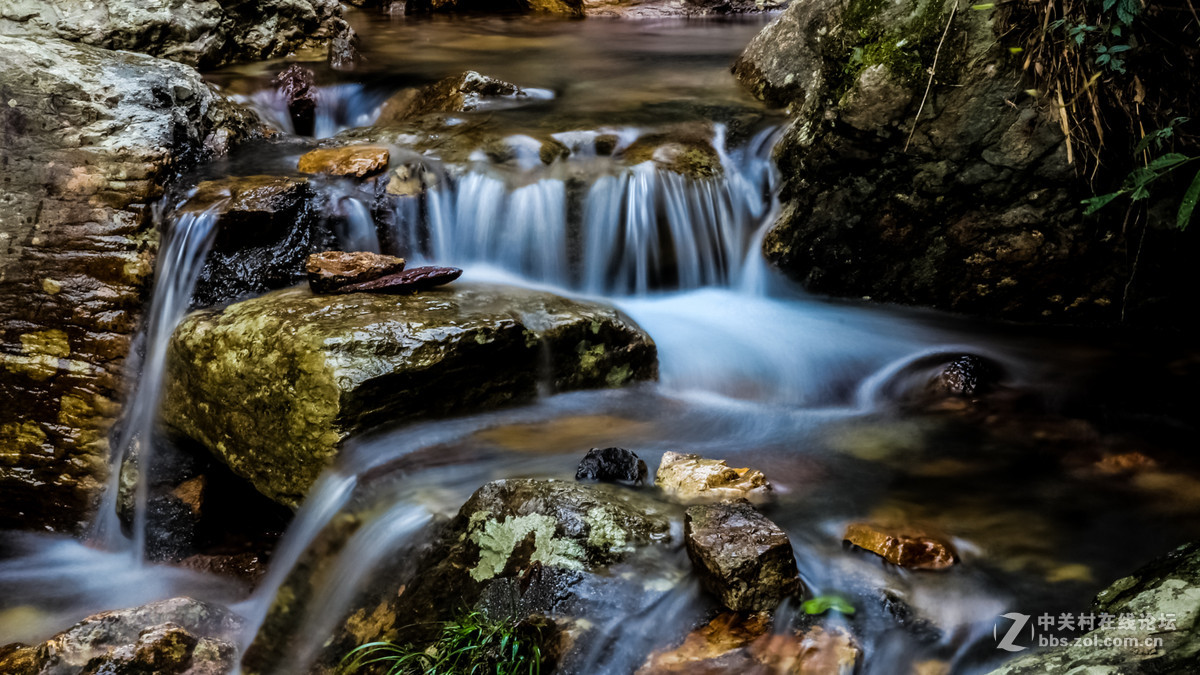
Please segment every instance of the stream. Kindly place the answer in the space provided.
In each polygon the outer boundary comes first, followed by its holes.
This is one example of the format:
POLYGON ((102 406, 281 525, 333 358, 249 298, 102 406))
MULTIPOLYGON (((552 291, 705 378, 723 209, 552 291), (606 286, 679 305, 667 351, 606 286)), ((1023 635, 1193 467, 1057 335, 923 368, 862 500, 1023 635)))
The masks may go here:
MULTIPOLYGON (((184 594, 225 604, 247 620, 241 647, 249 646, 285 576, 322 529, 345 507, 374 514, 339 554, 335 572, 309 603, 282 673, 308 672, 322 642, 341 622, 364 583, 488 480, 517 477, 573 478, 579 459, 592 446, 632 448, 653 470, 666 451, 690 452, 762 470, 778 494, 765 513, 788 533, 808 593, 846 595, 862 609, 850 621, 864 654, 863 673, 899 673, 933 659, 955 673, 987 672, 1008 655, 996 650, 995 625, 1001 613, 1075 612, 1108 583, 1175 544, 1200 536, 1200 472, 1191 460, 1132 479, 1091 470, 1103 455, 1128 451, 1186 458, 1193 430, 1151 409, 1184 385, 1170 377, 1174 348, 1116 334, 1024 328, 917 310, 812 297, 770 267, 760 252, 763 235, 779 211, 771 149, 785 120, 740 90, 728 65, 771 17, 630 22, 513 17, 408 18, 353 14, 363 60, 354 72, 337 72, 312 62, 320 93, 314 136, 387 143, 395 156, 421 166, 432 187, 381 216, 372 197, 345 180, 313 180, 327 199, 340 247, 396 254, 416 263, 461 266, 464 281, 506 283, 612 303, 633 318, 658 344, 660 380, 619 389, 542 396, 530 404, 462 417, 380 428, 351 440, 335 466, 324 474, 274 546, 267 572, 254 589, 211 574, 145 561, 145 488, 131 529, 116 520, 116 477, 88 541, 38 534, 5 535, 0 550, 0 643, 40 641, 90 613, 184 594), (447 124, 505 139, 504 162, 476 147, 439 153, 412 136, 374 128, 380 108, 393 93, 471 69, 527 89, 524 100, 451 117, 447 124), (933 524, 950 533, 962 563, 940 574, 903 570, 841 543, 846 524, 871 518, 933 524), (988 414, 913 404, 907 398, 946 355, 977 354, 1001 365, 1005 397, 988 414), (640 137, 680 127, 704 129, 720 159, 720 174, 698 180, 645 163, 623 164, 619 151, 640 137), (870 598, 897 594, 932 633, 901 626, 870 598), (549 135, 570 152, 547 165, 537 155, 549 135), (594 152, 599 136, 614 137, 618 152, 594 152)), ((629 563, 654 591, 609 601, 569 672, 628 673, 712 617, 714 604, 691 575, 687 556, 629 563)), ((192 302, 192 290, 211 241, 215 215, 175 216, 168 202, 162 210, 166 235, 140 350, 140 378, 117 443, 151 462, 166 338, 192 302)), ((283 134, 293 132, 285 105, 269 84, 285 63, 277 61, 210 72, 209 80, 237 94, 283 134)), ((257 174, 291 174, 308 143, 250 147, 188 179, 257 174)), ((804 612, 788 602, 774 616, 775 631, 784 631, 804 612)))

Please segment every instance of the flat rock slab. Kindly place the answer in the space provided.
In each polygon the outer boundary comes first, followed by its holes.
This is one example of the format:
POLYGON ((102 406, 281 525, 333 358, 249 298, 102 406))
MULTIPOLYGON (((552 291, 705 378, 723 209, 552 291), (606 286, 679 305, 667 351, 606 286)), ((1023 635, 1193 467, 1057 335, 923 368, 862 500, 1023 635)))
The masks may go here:
POLYGON ((170 426, 204 445, 267 496, 289 506, 297 506, 322 470, 332 462, 346 436, 374 426, 479 410, 535 397, 538 373, 548 373, 556 390, 619 386, 658 377, 655 343, 631 320, 613 308, 519 288, 495 285, 459 284, 405 296, 360 293, 315 296, 306 288, 287 289, 231 305, 223 310, 196 312, 181 323, 171 340, 162 416, 170 426))
POLYGON ((310 255, 306 262, 306 272, 311 290, 315 293, 330 293, 349 285, 373 280, 403 271, 406 261, 402 258, 363 251, 355 252, 327 251, 310 255))
POLYGON ((717 596, 727 608, 737 611, 771 611, 784 599, 802 589, 792 548, 786 533, 747 502, 728 504, 698 505, 687 508, 685 524, 685 542, 689 557, 705 588, 717 596))
POLYGON ((330 148, 319 148, 302 155, 297 166, 300 173, 323 174, 346 177, 362 178, 384 171, 387 167, 390 160, 390 153, 387 148, 376 146, 345 146, 330 148))
POLYGON ((864 523, 854 523, 848 526, 844 536, 844 540, 878 555, 895 565, 913 569, 936 570, 948 568, 956 562, 956 556, 952 547, 939 539, 920 533, 892 530, 864 523))

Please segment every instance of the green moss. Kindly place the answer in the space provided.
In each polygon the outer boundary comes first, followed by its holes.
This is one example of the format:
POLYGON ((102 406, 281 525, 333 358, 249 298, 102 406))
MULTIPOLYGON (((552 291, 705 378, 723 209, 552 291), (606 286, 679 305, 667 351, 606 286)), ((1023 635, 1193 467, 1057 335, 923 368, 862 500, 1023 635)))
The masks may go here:
POLYGON ((838 100, 852 88, 863 70, 874 65, 884 65, 892 74, 909 83, 918 82, 932 64, 937 44, 944 28, 947 15, 940 0, 902 0, 900 4, 887 0, 851 0, 843 13, 841 35, 844 51, 842 77, 835 84, 833 94, 838 100), (903 4, 908 14, 900 17, 894 16, 903 4))

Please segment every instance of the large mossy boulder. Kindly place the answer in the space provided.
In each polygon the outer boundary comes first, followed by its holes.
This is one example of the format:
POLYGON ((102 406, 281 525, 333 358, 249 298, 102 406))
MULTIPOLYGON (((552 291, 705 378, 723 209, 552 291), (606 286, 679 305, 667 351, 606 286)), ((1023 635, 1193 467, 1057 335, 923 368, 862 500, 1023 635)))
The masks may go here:
POLYGON ((0 527, 76 530, 83 524, 107 473, 108 434, 123 395, 124 365, 150 283, 158 241, 150 209, 173 176, 251 134, 258 124, 254 116, 217 94, 193 68, 165 60, 52 39, 0 36, 0 130, 0 347, 0 527))
POLYGON ((1178 234, 1172 225, 1152 226, 1145 239, 1137 285, 1130 286, 1132 251, 1142 245, 1123 226, 1119 207, 1085 219, 1079 200, 1092 195, 1084 179, 1078 142, 1070 164, 1059 103, 1028 93, 1034 87, 1024 70, 1018 29, 1006 33, 998 18, 1004 11, 970 10, 943 0, 798 0, 753 40, 734 66, 735 75, 759 98, 789 110, 792 121, 774 151, 782 176, 780 217, 764 239, 765 255, 812 291, 834 295, 927 306, 1006 319, 1086 323, 1133 319, 1161 293, 1184 299, 1190 292, 1168 282, 1177 277, 1166 264, 1144 263, 1151 258, 1164 262, 1192 233, 1178 234))
POLYGON ((309 38, 327 36, 335 23, 341 25, 339 0, 257 0, 253 2, 230 2, 223 0, 54 0, 7 0, 0 4, 0 33, 15 35, 51 36, 109 49, 140 52, 192 65, 209 68, 235 62, 261 60, 285 55, 309 38))
POLYGON ((1105 613, 1114 618, 1110 625, 1098 627, 1082 635, 1077 633, 1065 638, 1070 644, 1024 655, 994 671, 990 675, 1029 675, 1051 673, 1194 673, 1200 654, 1200 544, 1192 543, 1184 546, 1117 581, 1098 594, 1089 613, 1099 617, 1105 613), (1120 619, 1133 618, 1132 625, 1120 619))
POLYGON ((678 546, 671 522, 679 518, 677 507, 657 501, 643 492, 610 484, 588 484, 567 480, 508 479, 492 481, 480 487, 417 555, 408 550, 397 552, 394 561, 375 571, 332 635, 319 648, 301 643, 306 638, 295 630, 313 595, 313 579, 321 579, 336 567, 337 556, 361 525, 361 517, 344 514, 332 520, 284 583, 242 664, 246 673, 267 673, 300 651, 315 662, 289 664, 321 673, 333 669, 346 653, 363 644, 378 640, 423 644, 437 633, 439 622, 452 620, 471 610, 520 619, 549 615, 615 621, 650 603, 663 592, 655 587, 663 579, 646 572, 634 572, 637 563, 678 546))
POLYGON ((171 340, 162 416, 169 425, 206 446, 265 495, 285 504, 297 506, 321 471, 332 462, 348 435, 378 425, 479 410, 535 397, 540 373, 549 379, 554 391, 617 386, 657 376, 656 348, 652 340, 631 320, 610 307, 507 286, 456 284, 448 288, 401 296, 357 293, 316 297, 306 288, 288 289, 238 303, 219 311, 201 311, 183 320, 171 340))

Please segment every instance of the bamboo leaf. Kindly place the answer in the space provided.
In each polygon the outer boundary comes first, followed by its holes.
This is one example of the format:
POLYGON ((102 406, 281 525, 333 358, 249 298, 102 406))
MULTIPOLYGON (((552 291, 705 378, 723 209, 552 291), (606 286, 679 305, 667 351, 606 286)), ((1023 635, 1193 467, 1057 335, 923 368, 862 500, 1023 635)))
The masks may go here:
POLYGON ((1189 223, 1194 210, 1200 198, 1200 172, 1198 172, 1185 193, 1177 217, 1177 227, 1182 230, 1186 228, 1189 223))
POLYGON ((1111 202, 1124 193, 1124 191, 1118 191, 1084 200, 1080 203, 1086 206, 1084 215, 1091 215, 1111 202))

